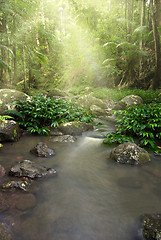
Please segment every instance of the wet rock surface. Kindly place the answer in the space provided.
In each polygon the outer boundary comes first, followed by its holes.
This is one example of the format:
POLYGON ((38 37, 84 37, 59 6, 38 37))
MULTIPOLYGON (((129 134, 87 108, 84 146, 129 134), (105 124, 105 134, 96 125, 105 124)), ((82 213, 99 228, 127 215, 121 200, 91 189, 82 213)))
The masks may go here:
POLYGON ((77 139, 77 138, 73 136, 69 135, 64 135, 62 136, 57 136, 51 139, 50 141, 53 142, 58 142, 62 143, 64 142, 67 143, 65 142, 74 143, 77 139))
POLYGON ((65 135, 70 135, 77 136, 82 135, 83 132, 93 130, 93 125, 89 123, 86 123, 78 121, 72 121, 74 122, 62 123, 61 123, 59 127, 58 127, 61 132, 65 135))
POLYGON ((0 122, 0 141, 18 141, 20 139, 21 135, 21 131, 19 127, 18 123, 14 122, 16 121, 10 120, 5 120, 0 122))
POLYGON ((1 188, 3 189, 1 190, 10 190, 19 189, 25 191, 27 191, 30 185, 31 185, 31 181, 29 180, 12 180, 10 181, 9 181, 5 183, 3 183, 1 188))
POLYGON ((25 160, 18 163, 14 166, 13 166, 9 172, 9 175, 19 177, 28 177, 32 179, 36 178, 40 178, 48 175, 55 174, 56 172, 56 170, 52 168, 47 168, 44 166, 42 166, 29 160, 25 160))
POLYGON ((147 214, 142 217, 142 229, 143 235, 145 240, 161 240, 161 215, 160 213, 158 214, 147 214))
POLYGON ((55 154, 54 150, 50 149, 45 143, 41 142, 39 142, 34 148, 30 150, 31 153, 37 155, 39 157, 48 157, 54 155, 55 155, 55 154))
POLYGON ((141 148, 134 143, 130 142, 126 142, 126 143, 121 144, 118 146, 113 150, 112 151, 110 155, 110 158, 114 160, 119 163, 126 164, 137 165, 141 165, 145 163, 150 161, 150 158, 148 152, 142 148, 141 148))

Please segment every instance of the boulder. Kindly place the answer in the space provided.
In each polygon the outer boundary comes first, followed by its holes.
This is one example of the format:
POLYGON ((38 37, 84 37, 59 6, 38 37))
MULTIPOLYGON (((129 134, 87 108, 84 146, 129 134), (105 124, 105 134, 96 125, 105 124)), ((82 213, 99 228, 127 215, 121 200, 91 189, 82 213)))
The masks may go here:
POLYGON ((89 110, 92 105, 95 105, 101 108, 106 108, 106 105, 102 100, 95 97, 90 94, 89 95, 85 95, 81 97, 77 100, 77 104, 82 107, 88 110, 89 110))
POLYGON ((127 106, 128 107, 138 105, 144 104, 143 103, 143 101, 141 97, 136 95, 129 95, 127 96, 120 101, 120 102, 115 105, 113 109, 118 110, 125 110, 127 106))
POLYGON ((61 142, 59 143, 68 142, 73 143, 78 139, 76 137, 69 135, 64 135, 62 136, 56 136, 50 141, 53 142, 61 142))
POLYGON ((31 98, 28 95, 22 92, 16 90, 8 89, 0 89, 0 109, 3 110, 14 109, 14 106, 12 104, 13 102, 24 99, 29 98, 31 98))
POLYGON ((67 95, 67 93, 66 92, 56 88, 52 89, 50 89, 47 94, 48 97, 52 97, 56 96, 61 97, 66 97, 67 95))
POLYGON ((14 122, 16 121, 10 120, 1 120, 0 123, 0 141, 18 141, 21 136, 21 131, 19 127, 18 123, 14 122))
POLYGON ((148 152, 144 149, 138 146, 134 143, 130 142, 126 142, 126 143, 121 144, 118 146, 111 152, 110 157, 112 159, 119 163, 126 164, 137 165, 141 165, 145 163, 150 161, 150 158, 148 152))
POLYGON ((1 188, 3 189, 1 190, 12 190, 17 189, 25 191, 27 191, 29 186, 31 185, 31 181, 29 180, 14 180, 16 181, 11 180, 13 181, 9 181, 7 182, 2 184, 1 188))
POLYGON ((48 147, 45 143, 41 142, 39 142, 34 148, 30 150, 30 152, 38 156, 39 157, 48 157, 54 155, 55 155, 55 154, 54 150, 53 150, 49 148, 48 147))
POLYGON ((100 107, 96 105, 92 105, 90 108, 91 111, 93 115, 104 116, 111 116, 112 114, 112 109, 103 109, 100 107))
POLYGON ((58 127, 61 132, 65 135, 71 135, 75 136, 82 135, 82 134, 84 131, 88 131, 93 130, 93 125, 89 123, 86 123, 78 121, 72 121, 74 122, 62 123, 58 126, 60 127, 58 127))
POLYGON ((142 229, 143 235, 145 240, 161 240, 161 215, 160 213, 158 214, 147 214, 142 217, 142 229))
POLYGON ((28 177, 32 179, 36 178, 40 178, 48 175, 55 174, 56 172, 56 170, 52 168, 47 168, 44 166, 42 166, 29 160, 23 160, 25 161, 21 161, 14 166, 13 166, 9 172, 9 175, 19 177, 28 177))

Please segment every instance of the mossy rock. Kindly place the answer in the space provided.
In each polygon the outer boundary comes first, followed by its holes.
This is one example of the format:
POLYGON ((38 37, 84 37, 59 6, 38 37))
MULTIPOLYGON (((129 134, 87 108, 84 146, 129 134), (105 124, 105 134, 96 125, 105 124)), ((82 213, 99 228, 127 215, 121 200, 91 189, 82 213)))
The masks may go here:
POLYGON ((134 143, 130 142, 127 142, 119 145, 111 152, 110 157, 112 159, 119 163, 125 164, 136 165, 141 165, 150 161, 150 158, 148 152, 144 149, 138 146, 134 143))
POLYGON ((157 214, 147 214, 142 217, 142 227, 143 235, 145 240, 161 240, 161 214, 159 213, 157 214))
POLYGON ((103 109, 107 108, 106 107, 106 105, 102 100, 95 97, 90 94, 89 95, 85 95, 81 97, 77 100, 77 104, 82 107, 88 110, 89 110, 92 105, 95 105, 103 109))
POLYGON ((23 99, 30 98, 28 95, 22 92, 16 90, 8 89, 0 89, 0 108, 1 110, 5 110, 14 109, 13 102, 23 99))

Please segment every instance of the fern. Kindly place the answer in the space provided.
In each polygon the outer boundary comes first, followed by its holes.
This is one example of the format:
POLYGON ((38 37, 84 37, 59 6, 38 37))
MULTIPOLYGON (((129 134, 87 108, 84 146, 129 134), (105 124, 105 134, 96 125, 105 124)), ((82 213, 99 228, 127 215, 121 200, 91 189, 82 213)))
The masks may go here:
POLYGON ((3 113, 8 115, 12 117, 16 120, 19 121, 23 121, 24 117, 21 113, 15 110, 6 110, 4 111, 3 112, 3 113))

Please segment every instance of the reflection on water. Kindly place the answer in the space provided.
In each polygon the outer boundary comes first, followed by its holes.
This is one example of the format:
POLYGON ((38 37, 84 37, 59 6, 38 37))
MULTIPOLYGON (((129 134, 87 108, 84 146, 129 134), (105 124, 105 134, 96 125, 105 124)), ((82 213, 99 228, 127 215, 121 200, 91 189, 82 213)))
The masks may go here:
MULTIPOLYGON (((74 144, 54 143, 50 142, 50 137, 22 137, 19 142, 12 144, 7 144, 1 149, 0 162, 7 170, 16 162, 20 160, 29 159, 42 164, 46 166, 55 168, 58 172, 57 176, 52 176, 36 181, 29 190, 36 200, 36 204, 32 205, 27 203, 30 207, 17 207, 15 203, 0 214, 0 221, 5 221, 14 233, 14 240, 114 240, 134 240, 139 239, 138 232, 139 218, 143 213, 161 212, 161 206, 160 202, 161 196, 161 177, 151 173, 149 169, 155 169, 161 169, 161 157, 153 157, 153 161, 147 165, 149 168, 144 167, 129 166, 117 164, 110 160, 109 156, 111 149, 101 144, 103 139, 83 135, 74 144), (45 141, 49 147, 54 149, 57 154, 53 157, 45 159, 36 157, 28 152, 40 141, 45 141)), ((13 197, 13 194, 30 194, 28 193, 5 193, 6 199, 18 199, 13 197)))

